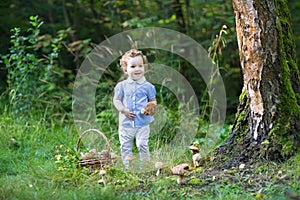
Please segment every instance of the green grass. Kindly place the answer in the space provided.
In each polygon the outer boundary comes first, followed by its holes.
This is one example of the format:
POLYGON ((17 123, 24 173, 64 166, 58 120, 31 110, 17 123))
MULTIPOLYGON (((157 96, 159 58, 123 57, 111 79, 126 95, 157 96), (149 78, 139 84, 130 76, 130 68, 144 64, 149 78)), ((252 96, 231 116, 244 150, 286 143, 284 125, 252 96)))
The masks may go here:
MULTIPOLYGON (((0 122, 0 130, 1 134, 0 141, 0 199, 25 199, 54 200, 61 199, 130 199, 215 199, 257 199, 261 193, 264 199, 289 199, 292 195, 300 195, 300 156, 297 155, 284 163, 262 162, 253 163, 242 170, 238 170, 238 165, 235 169, 215 170, 204 165, 188 172, 182 185, 176 183, 177 176, 171 175, 169 168, 164 169, 159 177, 154 179, 155 172, 135 173, 123 170, 119 167, 107 168, 106 185, 96 182, 101 178, 97 170, 93 171, 83 168, 76 167, 76 154, 74 149, 79 135, 72 124, 57 124, 53 122, 46 122, 36 117, 29 120, 15 118, 7 116, 2 116, 0 122), (57 162, 57 155, 61 156, 60 162, 57 162)), ((189 152, 183 157, 183 161, 187 159, 189 152)))

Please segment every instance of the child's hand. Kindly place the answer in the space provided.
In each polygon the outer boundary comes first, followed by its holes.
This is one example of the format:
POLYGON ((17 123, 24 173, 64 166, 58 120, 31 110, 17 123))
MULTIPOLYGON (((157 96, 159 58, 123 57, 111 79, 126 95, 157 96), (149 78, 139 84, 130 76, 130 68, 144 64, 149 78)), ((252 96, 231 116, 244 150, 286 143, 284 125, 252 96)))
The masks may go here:
POLYGON ((135 114, 135 113, 131 111, 127 108, 125 108, 122 112, 126 117, 132 120, 134 119, 136 115, 135 114))
POLYGON ((149 102, 145 105, 147 106, 143 109, 141 111, 142 114, 147 115, 153 116, 156 112, 156 104, 153 102, 149 102))

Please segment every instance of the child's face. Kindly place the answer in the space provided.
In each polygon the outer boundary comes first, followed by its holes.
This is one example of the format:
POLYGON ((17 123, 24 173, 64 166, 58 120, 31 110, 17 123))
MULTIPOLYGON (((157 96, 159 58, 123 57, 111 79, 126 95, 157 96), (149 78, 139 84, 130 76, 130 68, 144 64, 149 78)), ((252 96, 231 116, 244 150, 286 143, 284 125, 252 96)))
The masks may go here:
POLYGON ((135 56, 137 57, 129 58, 127 61, 127 73, 129 77, 133 80, 137 81, 141 79, 144 75, 145 70, 144 66, 144 62, 142 56, 135 56))

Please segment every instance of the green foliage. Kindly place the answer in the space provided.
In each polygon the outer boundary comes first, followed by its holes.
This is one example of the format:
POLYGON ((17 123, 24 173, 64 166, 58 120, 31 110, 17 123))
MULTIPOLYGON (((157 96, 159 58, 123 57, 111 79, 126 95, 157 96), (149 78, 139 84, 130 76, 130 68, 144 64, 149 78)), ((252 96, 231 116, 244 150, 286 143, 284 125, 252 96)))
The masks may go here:
POLYGON ((55 153, 56 151, 55 160, 54 158, 56 165, 57 163, 58 171, 70 172, 77 167, 77 162, 79 158, 79 154, 73 149, 65 147, 62 144, 58 146, 55 146, 55 153))
MULTIPOLYGON (((22 30, 19 28, 12 29, 11 42, 11 46, 8 54, 1 56, 2 61, 7 69, 7 80, 8 88, 7 90, 10 108, 11 111, 17 114, 32 112, 36 110, 42 110, 50 106, 51 112, 55 111, 51 105, 54 105, 53 98, 55 95, 59 96, 63 93, 58 93, 57 78, 53 72, 59 70, 57 64, 58 54, 62 46, 62 42, 67 36, 67 31, 59 31, 57 37, 52 38, 50 35, 40 35, 40 29, 44 22, 37 16, 32 16, 29 18, 31 27, 26 30, 26 35, 22 35, 22 30)), ((63 104, 65 100, 61 98, 62 104, 63 104)))
MULTIPOLYGON (((0 186, 0 199, 7 199, 77 199, 184 199, 253 199, 257 194, 261 194, 267 199, 286 199, 290 195, 299 195, 300 190, 298 182, 300 173, 299 156, 293 157, 284 164, 260 162, 255 166, 248 165, 243 169, 212 170, 211 166, 202 166, 194 170, 188 171, 181 186, 176 183, 177 176, 172 175, 169 168, 178 163, 170 163, 158 177, 154 178, 155 171, 144 173, 136 173, 125 171, 117 166, 106 169, 106 184, 98 183, 101 178, 98 170, 90 170, 76 166, 77 154, 74 148, 79 136, 74 125, 59 125, 54 122, 47 124, 38 116, 30 115, 30 120, 17 118, 3 112, 0 116, 0 130, 2 134, 0 141, 0 186)), ((190 159, 183 158, 184 162, 192 163, 190 159)))
MULTIPOLYGON (((43 62, 39 57, 38 59, 34 53, 37 49, 36 48, 37 38, 39 35, 40 31, 39 29, 42 23, 37 17, 30 17, 30 22, 32 27, 27 30, 29 34, 28 36, 20 36, 20 28, 14 28, 12 31, 11 41, 12 45, 10 48, 10 54, 3 56, 4 63, 8 69, 8 77, 7 82, 9 86, 9 93, 10 103, 14 105, 13 107, 19 112, 30 107, 36 94, 40 94, 41 92, 39 89, 38 80, 36 80, 36 77, 40 77, 40 73, 41 74, 47 77, 49 70, 49 65, 46 64, 47 67, 39 67, 38 65, 43 62)), ((49 56, 53 57, 54 53, 49 56)))
POLYGON ((213 41, 211 46, 208 49, 208 51, 209 55, 214 63, 218 63, 219 59, 219 58, 217 57, 222 55, 222 49, 226 47, 226 40, 223 35, 226 34, 224 35, 228 34, 226 30, 227 28, 227 26, 225 25, 223 25, 219 33, 213 41))
MULTIPOLYGON (((31 23, 26 36, 22 36, 20 28, 14 29, 12 42, 11 51, 19 52, 19 56, 15 58, 8 53, 5 57, 5 64, 8 71, 8 86, 9 102, 13 111, 18 113, 30 110, 38 110, 46 108, 45 113, 49 116, 59 117, 65 120, 67 111, 70 111, 71 103, 70 87, 73 86, 67 82, 72 81, 75 74, 70 74, 70 70, 76 71, 85 55, 91 50, 90 43, 100 41, 106 37, 124 29, 151 26, 164 27, 184 32, 207 46, 210 42, 210 35, 220 28, 215 18, 226 18, 223 22, 231 26, 233 18, 229 15, 228 4, 220 4, 198 1, 194 1, 189 4, 166 2, 161 3, 146 1, 140 2, 135 0, 131 3, 121 2, 104 2, 100 0, 92 2, 82 1, 74 3, 67 3, 61 7, 57 2, 53 1, 56 6, 67 13, 65 20, 71 23, 76 32, 69 28, 65 31, 58 32, 59 23, 43 24, 44 30, 49 31, 49 26, 54 27, 58 33, 54 38, 48 34, 41 34, 42 21, 36 17, 31 17, 31 23), (62 51, 61 45, 65 43, 66 34, 70 35, 73 42, 66 45, 69 55, 62 51), (84 22, 80 19, 88 15, 90 19, 84 22), (70 62, 70 54, 74 57, 75 64, 70 62), (214 6, 219 7, 222 12, 215 12, 214 6), (216 23, 211 31, 209 22, 216 23), (84 40, 78 40, 76 36, 89 38, 84 40), (206 20, 198 20, 203 17, 206 20), (79 28, 84 25, 85 29, 79 28), (137 12, 141 14, 135 16, 137 12), (18 61, 22 65, 17 65, 18 61), (73 69, 69 68, 73 65, 73 69)), ((165 64, 174 68, 184 75, 192 85, 197 94, 202 94, 199 98, 200 107, 208 109, 207 104, 208 95, 205 91, 206 87, 200 76, 194 77, 195 69, 188 63, 179 57, 166 52, 156 51, 146 51, 147 56, 154 58, 153 62, 165 64)), ((117 81, 120 74, 116 69, 117 64, 113 66, 103 75, 107 78, 104 83, 100 83, 97 93, 97 119, 105 121, 107 116, 111 119, 114 115, 108 116, 110 111, 105 110, 104 105, 111 107, 107 102, 107 91, 111 92, 114 85, 117 81)), ((177 104, 174 99, 165 88, 161 90, 164 104, 173 107, 168 109, 177 109, 177 104)), ((104 127, 105 131, 113 132, 115 123, 109 118, 111 126, 104 127)), ((58 14, 52 19, 60 19, 58 14)), ((36 1, 34 5, 38 5, 42 2, 36 1)), ((170 127, 178 127, 170 125, 170 127)))
MULTIPOLYGON (((237 169, 232 176, 221 176, 218 182, 213 177, 199 178, 199 175, 206 174, 209 169, 200 168, 188 175, 184 185, 178 186, 175 177, 167 170, 153 182, 152 173, 136 174, 116 168, 107 169, 107 186, 97 183, 100 178, 98 172, 76 167, 78 155, 74 148, 79 135, 75 127, 63 121, 71 111, 71 90, 74 77, 81 62, 91 50, 91 44, 101 42, 106 38, 123 30, 149 26, 170 28, 185 33, 200 43, 211 52, 212 59, 218 64, 228 90, 229 104, 236 103, 240 90, 240 74, 233 14, 230 1, 221 0, 211 1, 202 0, 184 1, 102 1, 104 0, 63 2, 56 0, 47 1, 37 0, 30 3, 19 1, 7 1, 1 10, 3 14, 1 42, 2 62, 5 67, 0 70, 1 82, 1 100, 0 132, 3 133, 0 139, 0 199, 149 199, 253 199, 258 192, 263 192, 266 198, 285 198, 281 188, 289 186, 299 193, 299 157, 295 157, 285 165, 282 172, 274 175, 269 172, 275 169, 270 169, 265 166, 256 172, 262 177, 274 177, 277 181, 262 182, 250 175, 240 177, 237 169), (36 16, 31 16, 29 26, 24 18, 37 12, 43 19, 36 16), (289 178, 285 185, 278 184, 285 180, 281 175, 284 171, 289 178), (62 123, 55 121, 56 116, 60 118, 62 123), (10 40, 10 47, 7 47, 6 40, 10 40), (63 51, 64 45, 69 52, 63 51), (9 101, 2 101, 7 96, 9 101), (244 188, 248 183, 250 188, 244 188)), ((229 135, 231 126, 216 128, 212 135, 208 135, 210 111, 209 98, 207 87, 199 76, 195 76, 195 71, 187 62, 175 55, 157 50, 146 50, 146 55, 152 62, 165 64, 177 70, 186 77, 199 96, 200 119, 195 119, 199 125, 196 136, 191 143, 208 146, 210 152, 229 135), (218 141, 211 146, 211 139, 218 141)), ((117 128, 117 113, 112 104, 112 94, 114 86, 122 74, 115 61, 103 75, 98 85, 96 96, 97 122, 108 137, 114 151, 118 151, 119 147, 117 128)), ((151 151, 155 151, 171 141, 177 134, 184 110, 173 93, 163 86, 156 86, 158 93, 159 109, 163 114, 155 119, 161 122, 165 120, 162 127, 153 127, 149 143, 151 151)), ((177 161, 191 161, 189 152, 177 161)), ((290 1, 291 6, 296 14, 298 3, 290 1)), ((294 26, 299 28, 296 15, 294 26)), ((292 146, 288 145, 283 148, 288 149, 292 146)))
MULTIPOLYGON (((44 55, 48 55, 52 48, 50 44, 52 39, 50 35, 55 35, 59 38, 59 30, 68 30, 69 40, 66 44, 76 44, 72 42, 81 42, 78 46, 74 47, 66 45, 68 52, 62 52, 60 48, 59 60, 54 59, 57 65, 51 67, 60 80, 54 84, 60 90, 59 95, 51 95, 59 98, 55 99, 57 105, 63 105, 58 112, 65 112, 70 104, 71 98, 62 99, 61 96, 70 96, 62 91, 70 91, 70 82, 74 80, 74 76, 84 57, 91 49, 90 43, 98 44, 106 38, 124 30, 140 27, 163 27, 183 32, 197 41, 207 49, 211 46, 211 42, 225 23, 228 28, 226 30, 226 49, 219 56, 218 60, 223 79, 226 86, 229 111, 231 115, 236 110, 237 98, 240 92, 242 86, 240 73, 233 12, 231 1, 219 0, 209 1, 203 0, 181 1, 132 1, 128 2, 122 1, 106 1, 102 0, 90 1, 73 1, 75 2, 55 0, 47 1, 37 0, 29 4, 20 0, 14 1, 9 0, 2 3, 1 11, 3 22, 0 27, 2 31, 0 49, 2 54, 9 54, 9 38, 11 34, 9 30, 15 27, 20 27, 25 30, 33 27, 28 25, 26 17, 34 14, 35 15, 43 16, 43 21, 45 21, 39 34, 45 36, 43 41, 39 41, 44 47, 33 53, 34 56, 30 62, 33 64, 43 62, 48 62, 46 58, 39 54, 42 50, 44 55)), ((296 44, 299 44, 299 18, 297 10, 300 4, 296 1, 289 1, 288 3, 292 13, 292 22, 296 44)), ((186 65, 186 63, 181 62, 180 66, 188 80, 192 82, 197 82, 201 81, 199 77, 193 77, 193 70, 186 65)), ((7 69, 0 68, 0 92, 5 91, 7 69)), ((26 108, 34 103, 26 102, 22 107, 26 108)), ((54 116, 59 115, 63 118, 64 113, 52 113, 54 116)), ((48 87, 54 87, 53 82, 51 80, 48 87)), ((53 102, 47 101, 48 105, 55 106, 53 102)), ((180 65, 171 65, 176 68, 180 65)), ((11 96, 17 95, 13 92, 11 96)), ((22 56, 27 59, 25 55, 22 56)))

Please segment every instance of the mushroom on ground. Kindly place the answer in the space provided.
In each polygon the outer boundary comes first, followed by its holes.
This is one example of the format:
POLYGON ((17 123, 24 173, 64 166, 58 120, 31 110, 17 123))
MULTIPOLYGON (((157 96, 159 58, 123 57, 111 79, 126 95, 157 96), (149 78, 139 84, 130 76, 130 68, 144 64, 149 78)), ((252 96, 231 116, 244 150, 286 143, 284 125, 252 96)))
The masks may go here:
POLYGON ((194 167, 198 167, 200 164, 199 163, 201 159, 201 155, 198 153, 197 153, 192 156, 194 167))
POLYGON ((165 167, 164 163, 162 162, 156 162, 155 165, 156 170, 157 168, 156 176, 157 176, 161 173, 161 169, 165 167))
POLYGON ((182 163, 184 164, 180 164, 176 166, 171 169, 173 175, 179 175, 179 179, 178 177, 177 182, 179 184, 181 184, 184 177, 184 175, 186 171, 187 170, 189 169, 189 165, 186 163, 182 163))
POLYGON ((100 170, 99 174, 101 175, 101 179, 97 182, 99 183, 103 183, 105 186, 106 182, 105 180, 106 170, 100 170))
POLYGON ((135 157, 131 155, 130 156, 126 156, 126 158, 125 158, 129 163, 129 167, 132 168, 133 167, 132 162, 134 159, 135 161, 135 157))
POLYGON ((100 172, 99 172, 102 177, 103 180, 105 175, 106 175, 106 171, 104 170, 100 170, 100 172))
POLYGON ((192 151, 192 155, 197 154, 195 153, 199 153, 199 148, 197 146, 193 145, 192 145, 188 148, 192 151))

